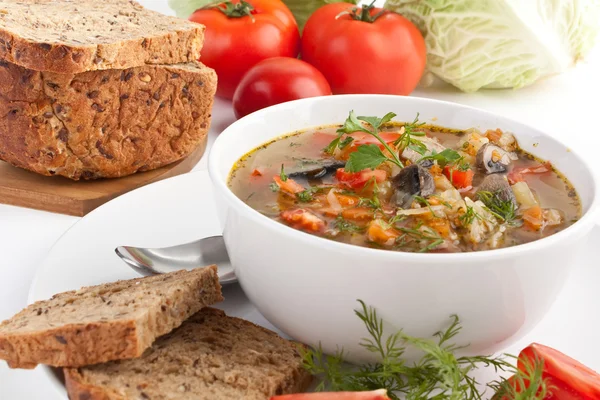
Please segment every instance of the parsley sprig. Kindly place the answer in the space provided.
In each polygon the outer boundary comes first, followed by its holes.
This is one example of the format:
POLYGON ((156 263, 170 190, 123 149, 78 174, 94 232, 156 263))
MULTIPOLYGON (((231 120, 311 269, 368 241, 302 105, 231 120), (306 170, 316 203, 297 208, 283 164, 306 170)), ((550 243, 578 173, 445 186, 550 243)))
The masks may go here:
POLYGON ((324 355, 320 347, 314 350, 300 349, 303 359, 303 367, 312 374, 323 378, 316 390, 349 391, 366 391, 387 388, 389 398, 396 400, 403 396, 410 400, 430 399, 443 400, 481 400, 487 389, 507 400, 541 400, 547 395, 547 382, 542 377, 543 363, 540 359, 533 362, 522 360, 526 367, 524 371, 514 367, 508 360, 515 357, 507 355, 498 357, 468 356, 457 357, 455 353, 462 348, 450 342, 462 331, 458 315, 451 316, 450 326, 446 330, 436 333, 433 339, 423 339, 410 336, 401 330, 389 336, 385 337, 383 321, 372 307, 367 307, 363 301, 359 300, 360 308, 354 311, 364 324, 369 335, 359 343, 363 348, 377 355, 381 361, 375 364, 369 364, 358 367, 349 366, 343 362, 344 353, 343 348, 334 355, 324 355), (479 383, 470 375, 477 367, 492 367, 497 371, 513 372, 517 387, 524 388, 527 381, 528 388, 518 393, 514 386, 505 378, 487 384, 484 389, 480 390, 479 383), (409 363, 403 357, 408 345, 420 350, 425 354, 417 363, 409 363))
POLYGON ((444 167, 447 165, 457 163, 465 159, 458 152, 452 149, 445 149, 438 153, 434 150, 433 150, 431 155, 424 156, 416 162, 420 163, 421 161, 428 160, 436 161, 440 167, 444 167))
POLYGON ((397 114, 389 112, 381 118, 373 116, 356 116, 355 112, 351 111, 343 126, 337 130, 338 135, 325 149, 326 153, 332 154, 337 147, 344 146, 348 144, 347 138, 342 141, 342 136, 356 132, 362 132, 370 134, 379 141, 391 156, 389 157, 383 153, 379 146, 372 144, 362 145, 358 147, 356 151, 351 154, 344 169, 349 172, 357 172, 366 169, 374 169, 388 160, 401 168, 405 167, 398 157, 397 153, 379 135, 381 127, 391 121, 397 114))

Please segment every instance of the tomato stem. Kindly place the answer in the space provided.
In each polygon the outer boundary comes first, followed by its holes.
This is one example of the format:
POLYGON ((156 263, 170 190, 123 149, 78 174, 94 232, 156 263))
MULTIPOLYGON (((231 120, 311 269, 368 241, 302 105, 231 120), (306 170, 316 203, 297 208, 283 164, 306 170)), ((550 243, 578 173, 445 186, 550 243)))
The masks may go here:
POLYGON ((233 3, 230 1, 226 1, 217 3, 213 8, 217 9, 223 13, 229 18, 242 18, 248 16, 254 21, 254 17, 252 13, 254 9, 253 5, 243 0, 238 3, 233 3))
POLYGON ((375 15, 371 15, 371 11, 375 8, 374 6, 375 0, 368 5, 363 5, 360 7, 356 6, 351 8, 348 10, 341 13, 337 16, 338 18, 343 15, 349 15, 353 20, 371 23, 375 22, 376 20, 386 12, 386 10, 382 10, 375 15))

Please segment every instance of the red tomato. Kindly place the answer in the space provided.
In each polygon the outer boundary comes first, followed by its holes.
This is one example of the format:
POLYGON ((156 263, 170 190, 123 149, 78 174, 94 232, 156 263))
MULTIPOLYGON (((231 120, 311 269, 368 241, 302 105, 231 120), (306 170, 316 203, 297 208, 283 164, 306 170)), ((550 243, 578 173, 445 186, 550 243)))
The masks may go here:
MULTIPOLYGON (((348 135, 354 138, 352 144, 357 146, 367 144, 376 144, 382 147, 381 142, 376 138, 372 135, 365 133, 359 132, 348 135)), ((393 142, 397 140, 401 135, 395 132, 383 132, 378 135, 388 144, 393 142)))
POLYGON ((474 173, 472 169, 468 169, 464 171, 456 168, 452 168, 452 169, 448 166, 446 166, 443 171, 444 175, 451 180, 451 182, 456 188, 461 189, 468 188, 472 186, 473 176, 474 178, 474 173))
MULTIPOLYGON (((575 391, 563 382, 550 376, 544 376, 547 387, 549 390, 544 400, 584 400, 588 399, 575 391)), ((525 388, 520 385, 516 380, 514 376, 507 379, 511 386, 515 388, 517 393, 521 393, 525 388)), ((492 400, 510 400, 509 396, 499 396, 497 395, 492 397, 492 400)))
POLYGON ((575 360, 552 348, 535 343, 522 350, 519 356, 518 368, 521 370, 526 370, 526 359, 531 365, 537 359, 543 360, 544 364, 544 377, 552 380, 549 383, 551 386, 554 382, 560 390, 553 392, 551 397, 547 397, 547 399, 560 400, 581 399, 596 400, 600 400, 600 375, 594 371, 575 360), (558 395, 564 393, 564 397, 558 395))
POLYGON ((367 182, 374 178, 377 183, 384 182, 387 177, 387 173, 382 170, 370 170, 368 169, 354 173, 346 172, 343 168, 339 168, 336 173, 336 179, 342 183, 346 185, 355 189, 363 188, 367 182))
POLYGON ((410 21, 398 14, 385 10, 378 18, 373 18, 383 11, 378 8, 358 7, 341 2, 324 5, 313 13, 305 25, 302 40, 302 57, 322 72, 330 84, 334 94, 362 93, 407 95, 413 91, 422 76, 426 62, 426 49, 425 42, 420 32, 410 21), (363 21, 368 18, 375 21, 363 21))
POLYGON ((204 45, 202 49, 201 62, 216 70, 218 77, 217 95, 224 98, 231 99, 237 86, 245 73, 256 64, 265 59, 278 56, 291 57, 297 57, 299 50, 300 38, 298 28, 293 15, 284 3, 278 0, 233 0, 217 4, 214 8, 198 9, 189 19, 194 22, 200 23, 206 26, 204 45))
POLYGON ((274 57, 260 62, 250 69, 243 77, 235 92, 233 99, 233 104, 236 117, 240 118, 255 111, 272 105, 303 98, 330 95, 331 89, 323 74, 310 64, 295 58, 283 57, 274 57))
POLYGON ((316 393, 306 393, 277 396, 271 397, 271 400, 389 400, 386 389, 380 389, 375 391, 363 392, 334 392, 328 393, 324 392, 316 393))

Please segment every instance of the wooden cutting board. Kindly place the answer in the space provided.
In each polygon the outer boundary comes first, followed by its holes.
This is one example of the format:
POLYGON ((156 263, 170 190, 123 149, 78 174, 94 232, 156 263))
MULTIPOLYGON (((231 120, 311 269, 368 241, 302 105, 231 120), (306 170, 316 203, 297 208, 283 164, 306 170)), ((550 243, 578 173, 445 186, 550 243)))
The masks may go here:
POLYGON ((186 158, 175 163, 156 170, 136 174, 121 178, 90 181, 73 181, 60 176, 51 177, 39 175, 29 171, 14 167, 0 160, 0 203, 77 216, 83 216, 101 205, 122 194, 148 184, 167 178, 189 172, 198 162, 206 150, 206 140, 202 145, 193 153, 186 158))

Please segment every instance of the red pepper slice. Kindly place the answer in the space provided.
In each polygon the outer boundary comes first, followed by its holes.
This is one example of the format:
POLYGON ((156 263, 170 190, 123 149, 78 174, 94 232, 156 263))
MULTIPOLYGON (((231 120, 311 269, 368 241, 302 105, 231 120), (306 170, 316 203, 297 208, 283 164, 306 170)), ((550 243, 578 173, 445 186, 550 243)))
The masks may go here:
POLYGON ((386 171, 382 170, 370 170, 368 169, 354 173, 346 172, 344 168, 339 168, 336 173, 336 177, 339 182, 354 189, 360 189, 364 187, 368 182, 374 179, 376 183, 380 183, 385 181, 387 177, 386 171))
POLYGON ((454 167, 446 166, 443 171, 443 173, 451 182, 455 187, 461 189, 471 187, 473 181, 474 173, 472 169, 462 170, 458 168, 454 167))

